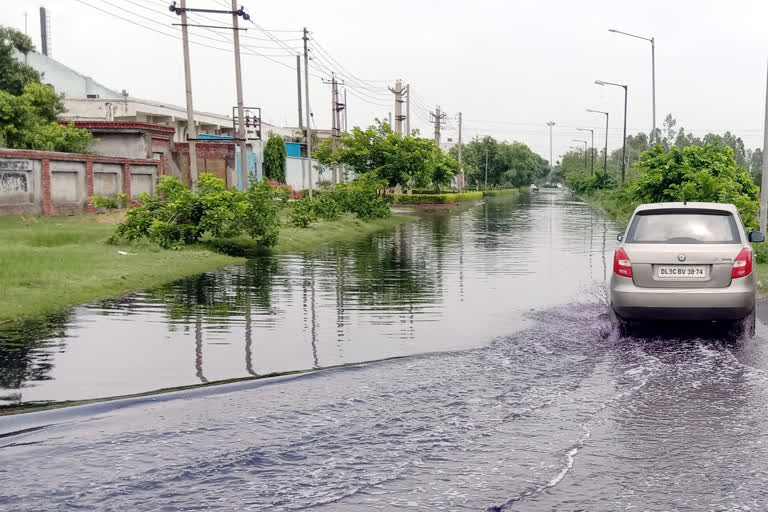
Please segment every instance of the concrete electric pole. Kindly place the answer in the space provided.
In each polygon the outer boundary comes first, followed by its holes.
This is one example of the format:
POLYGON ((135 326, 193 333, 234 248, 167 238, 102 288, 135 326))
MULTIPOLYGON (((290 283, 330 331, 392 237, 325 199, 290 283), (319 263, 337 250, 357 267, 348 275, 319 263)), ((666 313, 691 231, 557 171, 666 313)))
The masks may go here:
POLYGON ((239 13, 236 3, 236 0, 231 0, 232 12, 232 23, 234 47, 236 84, 238 119, 238 134, 240 154, 240 167, 243 189, 248 188, 249 177, 248 172, 246 141, 245 119, 243 97, 240 51, 238 19, 239 13))
MULTIPOLYGON (((342 135, 341 118, 341 111, 345 109, 347 105, 339 103, 339 83, 337 80, 334 96, 334 103, 335 111, 331 114, 335 116, 336 132, 337 138, 340 139, 342 135)), ((344 170, 336 166, 338 183, 344 183, 344 170)), ((344 85, 342 81, 341 85, 344 85)))
POLYGON ((297 81, 298 101, 298 126, 300 130, 303 128, 302 109, 302 104, 301 81, 301 56, 296 54, 297 81))
POLYGON ((394 88, 389 88, 391 92, 395 93, 395 102, 394 106, 395 112, 395 117, 394 119, 395 125, 394 127, 395 133, 402 135, 403 130, 403 126, 402 103, 403 103, 402 96, 402 84, 401 80, 397 80, 394 88))
POLYGON ((186 0, 180 0, 182 32, 186 96, 187 124, 187 129, 186 136, 189 142, 189 166, 191 187, 195 188, 198 178, 196 147, 195 139, 197 138, 193 106, 190 63, 187 19, 186 0))
POLYGON ((309 84, 308 75, 308 32, 305 26, 303 30, 304 52, 305 95, 306 103, 306 137, 308 169, 309 197, 311 201, 313 197, 312 154, 311 128, 310 115, 309 84))
POLYGON ((446 118, 446 114, 441 112, 440 107, 436 105, 436 109, 434 113, 432 113, 435 125, 435 141, 438 146, 440 145, 440 132, 442 121, 446 118))
MULTIPOLYGON (((332 77, 330 81, 322 80, 323 84, 331 84, 331 132, 332 154, 335 153, 337 145, 337 100, 336 96, 337 88, 337 82, 335 77, 335 73, 332 73, 332 77)), ((332 168, 332 175, 331 180, 334 185, 337 183, 337 170, 334 165, 332 168)))
POLYGON ((410 100, 411 94, 410 83, 406 87, 406 113, 405 117, 406 125, 406 136, 411 136, 410 120, 411 116, 410 115, 410 100))

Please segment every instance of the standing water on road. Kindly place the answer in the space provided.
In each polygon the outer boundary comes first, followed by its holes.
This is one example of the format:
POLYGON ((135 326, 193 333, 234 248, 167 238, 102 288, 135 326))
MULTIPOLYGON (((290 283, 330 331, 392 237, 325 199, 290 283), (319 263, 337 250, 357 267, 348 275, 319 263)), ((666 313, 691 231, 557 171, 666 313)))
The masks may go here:
POLYGON ((329 510, 443 510, 530 511, 581 510, 756 511, 768 508, 768 353, 761 325, 754 340, 725 340, 706 332, 661 333, 619 339, 610 327, 604 295, 615 231, 601 216, 561 193, 547 191, 517 198, 494 200, 459 213, 425 218, 385 235, 295 256, 260 260, 110 303, 77 308, 69 317, 39 320, 37 338, 22 331, 5 334, 3 382, 8 401, 72 398, 155 388, 159 386, 413 354, 409 357, 322 371, 276 380, 256 380, 141 400, 0 417, 0 509, 6 510, 329 510))
POLYGON ((602 250, 607 238, 614 240, 614 229, 584 204, 570 200, 566 194, 556 191, 489 200, 458 213, 438 212, 384 234, 296 255, 266 257, 114 300, 96 302, 79 307, 68 313, 37 319, 11 331, 0 331, 0 405, 107 397, 227 379, 323 367, 428 352, 479 347, 524 325, 526 312, 566 301, 595 279, 603 281, 606 270, 602 250))

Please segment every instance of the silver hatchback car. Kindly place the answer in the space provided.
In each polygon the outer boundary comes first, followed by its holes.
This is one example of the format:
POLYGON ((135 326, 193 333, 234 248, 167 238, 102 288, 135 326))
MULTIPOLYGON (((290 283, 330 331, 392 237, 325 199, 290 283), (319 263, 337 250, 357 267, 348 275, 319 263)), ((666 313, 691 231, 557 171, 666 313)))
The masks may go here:
POLYGON ((621 242, 614 255, 613 273, 610 282, 610 299, 613 316, 621 331, 625 331, 635 320, 712 320, 729 323, 738 334, 753 334, 755 327, 755 297, 757 280, 753 271, 753 253, 749 242, 762 242, 765 236, 758 232, 747 233, 736 207, 730 204, 688 202, 684 203, 661 203, 640 205, 634 212, 626 232, 618 235, 621 242))

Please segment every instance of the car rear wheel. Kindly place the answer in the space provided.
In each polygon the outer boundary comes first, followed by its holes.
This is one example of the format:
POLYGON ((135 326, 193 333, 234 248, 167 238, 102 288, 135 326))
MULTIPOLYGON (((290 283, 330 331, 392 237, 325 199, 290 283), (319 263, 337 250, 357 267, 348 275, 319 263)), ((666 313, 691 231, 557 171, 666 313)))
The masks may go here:
POLYGON ((729 330, 729 335, 733 338, 750 338, 754 336, 756 328, 756 313, 754 309, 749 315, 743 319, 734 321, 729 330))
POLYGON ((613 327, 621 338, 630 334, 630 325, 629 321, 619 316, 611 306, 610 311, 611 323, 613 327))

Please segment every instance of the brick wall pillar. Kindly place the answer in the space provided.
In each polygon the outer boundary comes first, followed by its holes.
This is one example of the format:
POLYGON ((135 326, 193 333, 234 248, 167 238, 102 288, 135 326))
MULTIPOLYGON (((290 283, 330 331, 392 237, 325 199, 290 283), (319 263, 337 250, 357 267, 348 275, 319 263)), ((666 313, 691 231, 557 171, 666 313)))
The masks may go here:
POLYGON ((51 216, 52 212, 51 197, 51 184, 50 159, 42 159, 42 181, 43 203, 43 216, 51 216))
POLYGON ((130 163, 123 163, 123 193, 128 196, 128 201, 131 202, 131 182, 130 163))
POLYGON ((87 209, 89 213, 95 211, 94 207, 91 203, 91 199, 94 194, 94 185, 93 164, 94 164, 93 160, 86 160, 86 172, 87 190, 88 202, 87 209))

